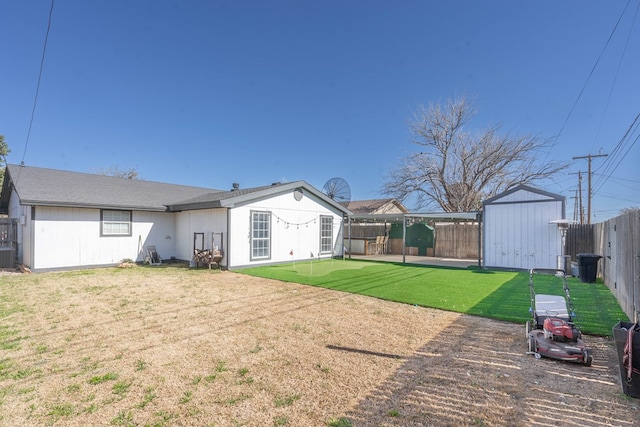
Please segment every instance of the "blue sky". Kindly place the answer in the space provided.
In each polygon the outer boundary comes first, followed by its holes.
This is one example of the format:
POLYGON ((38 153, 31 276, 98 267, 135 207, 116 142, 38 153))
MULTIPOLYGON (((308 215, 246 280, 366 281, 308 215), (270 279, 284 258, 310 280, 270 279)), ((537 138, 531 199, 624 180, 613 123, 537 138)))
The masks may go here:
POLYGON ((567 217, 572 218, 578 170, 587 171, 587 160, 572 161, 572 157, 618 151, 618 157, 594 159, 594 222, 614 216, 624 207, 640 206, 640 146, 637 126, 626 139, 622 139, 640 111, 640 31, 639 0, 493 1, 280 1, 56 0, 34 118, 28 135, 51 2, 47 0, 0 1, 0 130, 12 150, 8 162, 86 172, 117 166, 123 169, 135 168, 144 179, 228 190, 234 181, 247 188, 279 181, 305 180, 320 189, 330 177, 342 177, 351 185, 352 199, 378 198, 386 175, 400 159, 417 150, 406 125, 417 107, 461 96, 474 97, 479 112, 473 123, 475 130, 500 122, 506 131, 555 139, 553 149, 540 157, 571 163, 569 168, 553 182, 539 183, 540 188, 567 196, 567 217))

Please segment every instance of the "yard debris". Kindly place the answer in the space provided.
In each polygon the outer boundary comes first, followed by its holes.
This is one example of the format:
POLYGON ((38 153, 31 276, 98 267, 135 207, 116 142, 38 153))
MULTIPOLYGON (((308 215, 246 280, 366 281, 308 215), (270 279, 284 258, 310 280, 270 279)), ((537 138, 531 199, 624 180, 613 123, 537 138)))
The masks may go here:
POLYGON ((210 269, 212 264, 216 264, 219 268, 223 257, 223 252, 217 249, 215 250, 206 249, 204 250, 195 249, 193 259, 196 263, 196 266, 200 264, 207 265, 210 269))
POLYGON ((134 263, 130 262, 122 262, 117 265, 118 268, 134 268, 138 266, 134 263))

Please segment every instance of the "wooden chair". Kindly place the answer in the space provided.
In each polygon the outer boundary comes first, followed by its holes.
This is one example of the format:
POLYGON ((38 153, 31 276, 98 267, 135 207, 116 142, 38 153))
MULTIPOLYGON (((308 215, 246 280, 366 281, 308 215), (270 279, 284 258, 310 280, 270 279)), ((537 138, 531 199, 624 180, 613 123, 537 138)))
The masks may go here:
POLYGON ((388 252, 388 244, 389 236, 384 235, 386 236, 383 237, 382 248, 382 254, 387 254, 388 252))
POLYGON ((376 237, 376 241, 367 241, 366 244, 366 255, 373 255, 377 254, 377 248, 378 240, 376 237))
POLYGON ((376 253, 377 255, 381 254, 383 245, 384 237, 385 236, 377 236, 376 239, 376 253))

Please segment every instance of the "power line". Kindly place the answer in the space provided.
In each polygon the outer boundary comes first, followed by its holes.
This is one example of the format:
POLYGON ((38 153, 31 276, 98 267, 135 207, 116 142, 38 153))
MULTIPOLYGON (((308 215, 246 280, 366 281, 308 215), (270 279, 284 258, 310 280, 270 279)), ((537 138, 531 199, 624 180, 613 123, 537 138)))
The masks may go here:
POLYGON ((36 110, 37 103, 40 87, 41 80, 43 72, 45 56, 46 56, 47 44, 50 31, 55 0, 51 0, 51 4, 48 19, 48 23, 44 43, 40 64, 39 72, 37 82, 33 105, 26 139, 25 146, 21 162, 23 165, 26 155, 29 141, 36 110))
MULTIPOLYGON (((623 181, 631 183, 640 184, 640 180, 635 180, 626 178, 622 178, 618 177, 608 176, 607 179, 610 179, 614 181, 623 181)), ((595 171, 594 172, 594 176, 598 176, 597 170, 595 171)), ((638 187, 630 187, 628 188, 638 189, 638 187)))
POLYGON ((597 181, 595 185, 598 188, 594 191, 599 191, 602 187, 615 171, 620 164, 628 154, 640 137, 640 133, 632 140, 634 135, 640 128, 640 113, 639 113, 627 130, 622 138, 616 145, 609 159, 607 159, 603 165, 596 170, 599 170, 602 166, 604 169, 597 181))
POLYGON ((633 30, 640 7, 640 2, 639 2, 632 20, 623 48, 613 81, 611 85, 599 125, 594 136, 594 143, 598 138, 599 134, 613 93, 613 90, 616 84, 624 59, 633 30))
POLYGON ((576 99, 573 104, 562 125, 550 148, 545 157, 545 162, 548 157, 549 153, 552 152, 556 145, 558 140, 583 94, 591 78, 601 59, 609 44, 621 21, 629 5, 630 0, 628 0, 624 8, 617 21, 591 70, 576 99))

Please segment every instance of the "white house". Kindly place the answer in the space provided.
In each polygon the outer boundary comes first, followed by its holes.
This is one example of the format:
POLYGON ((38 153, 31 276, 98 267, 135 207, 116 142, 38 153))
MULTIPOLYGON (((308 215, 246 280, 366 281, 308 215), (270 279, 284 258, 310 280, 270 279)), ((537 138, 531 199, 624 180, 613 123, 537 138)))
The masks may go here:
POLYGON ((558 226, 565 218, 565 197, 524 185, 520 185, 483 202, 483 266, 489 268, 502 268, 525 269, 537 268, 546 269, 556 269, 558 265, 558 257, 562 255, 562 233, 558 226))
POLYGON ((17 261, 34 271, 111 266, 127 258, 142 262, 149 246, 154 246, 162 259, 191 260, 195 249, 221 249, 223 254, 222 266, 229 269, 313 258, 325 258, 342 254, 342 221, 351 212, 304 181, 274 184, 255 188, 224 190, 179 185, 17 165, 7 165, 0 201, 0 212, 18 220, 17 243, 17 261))

